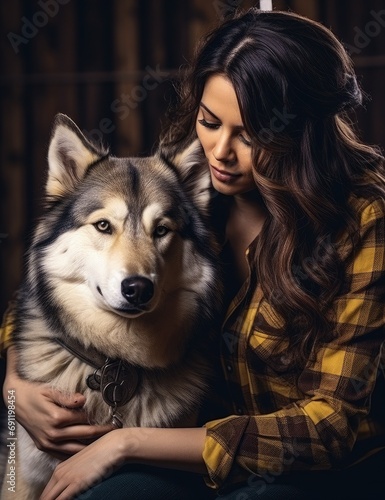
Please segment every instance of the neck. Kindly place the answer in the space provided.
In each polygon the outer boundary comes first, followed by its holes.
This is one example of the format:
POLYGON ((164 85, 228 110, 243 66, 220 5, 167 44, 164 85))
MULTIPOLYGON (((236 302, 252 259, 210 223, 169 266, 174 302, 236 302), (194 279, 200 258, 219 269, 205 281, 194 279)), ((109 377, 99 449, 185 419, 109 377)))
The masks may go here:
POLYGON ((246 193, 239 195, 234 196, 233 199, 232 210, 238 213, 242 214, 247 215, 252 218, 264 219, 266 216, 266 209, 261 196, 257 190, 253 190, 246 193))
POLYGON ((227 237, 232 247, 238 249, 240 255, 240 259, 244 261, 244 252, 261 230, 266 218, 266 209, 260 196, 257 190, 256 190, 237 196, 233 196, 232 204, 230 208, 229 217, 227 221, 226 232, 227 237))

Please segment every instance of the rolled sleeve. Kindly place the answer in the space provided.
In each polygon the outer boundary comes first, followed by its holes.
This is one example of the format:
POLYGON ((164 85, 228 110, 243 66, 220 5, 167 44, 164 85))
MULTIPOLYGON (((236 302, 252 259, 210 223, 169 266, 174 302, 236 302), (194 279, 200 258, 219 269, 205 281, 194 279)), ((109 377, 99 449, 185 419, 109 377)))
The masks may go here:
POLYGON ((230 417, 210 422, 205 425, 207 431, 207 435, 203 452, 203 456, 207 469, 206 484, 213 488, 218 488, 227 480, 230 473, 235 481, 236 472, 233 469, 233 464, 238 448, 249 422, 250 417, 244 416, 240 417, 236 416, 230 416, 230 417))
MULTIPOLYGON (((329 311, 335 325, 333 338, 319 346, 315 358, 309 361, 293 383, 292 379, 285 377, 284 372, 277 374, 280 378, 279 393, 275 376, 261 374, 258 382, 253 382, 253 367, 245 364, 246 355, 241 349, 237 354, 239 366, 244 367, 248 374, 239 384, 245 401, 250 401, 249 416, 233 416, 207 423, 207 436, 203 454, 208 473, 207 484, 218 489, 243 473, 245 481, 252 474, 263 475, 267 472, 279 474, 291 471, 318 470, 345 467, 353 457, 358 458, 354 452, 361 424, 365 425, 365 419, 370 413, 372 396, 380 370, 381 352, 385 337, 385 209, 383 200, 376 200, 361 204, 360 241, 354 248, 346 242, 341 244, 340 251, 346 266, 346 278, 340 293, 335 299, 329 311), (264 401, 279 401, 274 410, 264 413, 262 403, 264 401), (258 411, 250 406, 258 402, 258 411)), ((270 334, 265 334, 266 340, 262 359, 257 358, 257 350, 261 351, 261 345, 254 348, 254 358, 256 363, 269 362, 270 334)), ((247 335, 247 330, 241 326, 242 335, 247 335)), ((245 349, 253 348, 248 344, 245 349)))

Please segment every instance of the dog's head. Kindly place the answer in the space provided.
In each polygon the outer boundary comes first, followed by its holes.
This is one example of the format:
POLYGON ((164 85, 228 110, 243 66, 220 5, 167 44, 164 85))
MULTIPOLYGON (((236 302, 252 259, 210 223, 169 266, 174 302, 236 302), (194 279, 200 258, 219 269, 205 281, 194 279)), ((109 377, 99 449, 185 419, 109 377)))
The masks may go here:
POLYGON ((207 218, 212 192, 209 174, 200 145, 196 143, 172 158, 163 156, 161 151, 148 158, 117 158, 89 142, 74 123, 66 115, 57 115, 54 125, 48 155, 49 166, 46 187, 46 211, 37 229, 30 257, 30 275, 45 291, 45 301, 53 307, 60 302, 59 310, 86 323, 91 318, 111 328, 117 318, 132 321, 151 316, 153 321, 161 318, 161 314, 173 314, 176 324, 186 321, 207 299, 207 294, 212 293, 215 271, 215 247, 212 234, 207 226, 207 218))

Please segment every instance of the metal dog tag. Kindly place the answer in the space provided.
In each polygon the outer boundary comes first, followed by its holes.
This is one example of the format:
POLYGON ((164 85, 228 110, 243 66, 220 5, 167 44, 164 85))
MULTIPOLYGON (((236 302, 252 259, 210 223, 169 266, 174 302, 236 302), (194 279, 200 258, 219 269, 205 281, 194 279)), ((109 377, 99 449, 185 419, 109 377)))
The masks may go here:
POLYGON ((110 408, 111 422, 112 425, 117 428, 122 428, 123 426, 123 420, 122 415, 117 412, 116 409, 117 408, 110 408))
POLYGON ((104 365, 102 369, 100 388, 104 401, 110 406, 115 407, 124 406, 131 399, 134 394, 138 384, 138 375, 135 368, 120 361, 112 361, 104 365))
POLYGON ((101 377, 99 371, 101 370, 95 370, 95 372, 87 377, 86 382, 88 387, 93 390, 100 390, 101 384, 101 377))

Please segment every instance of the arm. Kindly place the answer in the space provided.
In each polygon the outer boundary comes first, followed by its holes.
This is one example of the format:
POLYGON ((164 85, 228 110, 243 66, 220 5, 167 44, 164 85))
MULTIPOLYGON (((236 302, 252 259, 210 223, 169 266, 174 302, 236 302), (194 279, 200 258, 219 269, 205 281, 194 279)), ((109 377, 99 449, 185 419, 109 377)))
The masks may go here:
POLYGON ((81 394, 66 395, 58 391, 51 389, 48 385, 33 383, 20 378, 16 370, 16 351, 12 346, 7 349, 7 370, 3 388, 3 397, 6 402, 9 389, 15 389, 16 419, 28 432, 38 449, 45 451, 62 460, 84 448, 88 442, 97 438, 111 430, 110 426, 94 426, 88 425, 86 416, 82 409, 86 398, 81 394))
MULTIPOLYGON (((385 247, 384 210, 380 213, 370 208, 363 216, 363 246, 351 265, 351 278, 348 291, 336 301, 337 329, 335 340, 320 349, 316 360, 308 365, 291 389, 290 398, 296 389, 295 402, 269 414, 250 416, 232 416, 209 423, 202 429, 123 429, 114 431, 91 445, 86 449, 58 466, 42 496, 42 500, 61 499, 87 488, 111 474, 122 463, 139 463, 186 470, 209 475, 211 486, 218 487, 237 476, 244 479, 253 474, 262 474, 271 470, 275 476, 284 471, 328 468, 342 459, 354 444, 360 419, 368 413, 370 396, 375 384, 381 346, 383 342, 384 262, 385 247), (368 362, 374 370, 367 373, 368 362)), ((249 349, 256 349, 258 340, 251 335, 249 349)))
POLYGON ((272 335, 263 331, 264 326, 273 327, 271 311, 263 304, 265 316, 250 333, 244 360, 237 368, 245 388, 241 396, 235 391, 237 399, 248 397, 247 411, 253 410, 255 416, 232 416, 207 424, 207 437, 203 454, 208 469, 211 486, 218 487, 236 477, 249 478, 251 473, 275 475, 291 471, 326 469, 340 466, 349 456, 356 440, 360 423, 370 410, 370 401, 378 373, 381 348, 384 341, 385 259, 385 204, 380 200, 369 205, 361 211, 361 243, 354 256, 347 245, 341 245, 341 254, 348 264, 346 281, 343 292, 336 299, 332 308, 337 320, 334 340, 318 349, 316 361, 309 363, 297 379, 295 374, 290 375, 279 360, 280 356, 288 351, 283 347, 279 357, 273 349, 278 346, 272 335), (268 369, 258 377, 253 366, 254 359, 259 364, 264 363, 268 369), (275 406, 275 411, 261 415, 258 408, 266 409, 264 405, 275 406), (260 406, 261 392, 264 401, 260 406), (264 390, 257 391, 264 384, 264 390))
POLYGON ((95 442, 79 453, 59 465, 41 496, 41 500, 58 500, 70 498, 106 478, 123 463, 137 463, 189 471, 203 474, 207 471, 202 456, 206 432, 205 428, 126 428, 115 430, 95 442))

